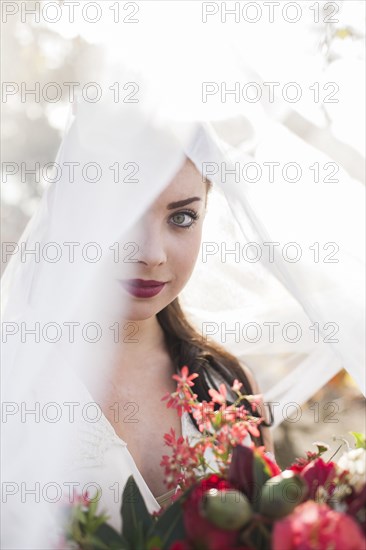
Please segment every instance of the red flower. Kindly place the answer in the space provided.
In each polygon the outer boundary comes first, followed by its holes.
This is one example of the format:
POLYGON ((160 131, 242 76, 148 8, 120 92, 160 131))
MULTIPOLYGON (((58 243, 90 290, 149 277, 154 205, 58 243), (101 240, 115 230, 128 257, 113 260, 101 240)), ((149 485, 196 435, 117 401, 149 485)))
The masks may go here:
POLYGON ((359 527, 352 518, 345 514, 340 513, 333 510, 326 504, 319 504, 310 500, 296 507, 293 513, 285 518, 275 523, 273 534, 273 550, 360 550, 365 547, 366 541, 359 527))
POLYGON ((288 468, 286 469, 293 471, 297 474, 301 474, 301 473, 304 469, 309 463, 309 462, 304 459, 298 459, 298 461, 297 462, 293 464, 288 468))
POLYGON ((353 490, 351 494, 346 498, 346 502, 348 507, 347 509, 347 513, 359 519, 359 520, 363 525, 363 529, 366 534, 366 485, 364 485, 362 489, 357 492, 353 490))
POLYGON ((169 548, 169 550, 192 550, 192 547, 188 542, 184 541, 175 541, 169 548))
POLYGON ((194 543, 194 547, 210 550, 227 550, 235 547, 238 535, 237 531, 229 531, 221 529, 216 526, 201 515, 200 506, 202 502, 205 492, 213 488, 220 490, 235 488, 226 480, 214 474, 199 482, 191 491, 187 499, 183 504, 183 516, 185 529, 188 540, 194 543))
POLYGON ((306 451, 306 458, 300 457, 302 458, 297 458, 295 463, 291 465, 288 469, 293 471, 297 473, 301 472, 308 464, 317 459, 326 451, 330 448, 322 442, 315 442, 314 445, 318 448, 318 452, 306 451))
POLYGON ((238 445, 233 450, 228 476, 229 482, 242 492, 253 502, 259 497, 258 491, 259 487, 255 485, 255 469, 261 470, 268 479, 282 473, 278 465, 267 457, 264 452, 264 447, 256 447, 252 444, 251 446, 246 446, 238 445))
POLYGON ((325 463, 322 458, 319 458, 306 465, 299 474, 307 483, 309 491, 308 499, 316 500, 319 492, 319 488, 324 488, 324 495, 330 497, 333 493, 335 489, 335 479, 338 474, 337 467, 335 462, 325 463))

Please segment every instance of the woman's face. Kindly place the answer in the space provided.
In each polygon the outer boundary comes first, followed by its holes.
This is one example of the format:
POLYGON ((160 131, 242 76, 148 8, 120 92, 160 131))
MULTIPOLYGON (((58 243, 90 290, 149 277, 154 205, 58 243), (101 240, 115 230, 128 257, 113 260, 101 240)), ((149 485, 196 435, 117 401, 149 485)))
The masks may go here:
POLYGON ((126 265, 125 272, 119 281, 126 300, 125 318, 134 321, 145 320, 157 314, 176 298, 189 280, 199 252, 206 205, 206 184, 192 162, 187 160, 171 182, 158 197, 141 219, 128 234, 128 242, 133 242, 136 252, 133 256, 134 262, 126 265))

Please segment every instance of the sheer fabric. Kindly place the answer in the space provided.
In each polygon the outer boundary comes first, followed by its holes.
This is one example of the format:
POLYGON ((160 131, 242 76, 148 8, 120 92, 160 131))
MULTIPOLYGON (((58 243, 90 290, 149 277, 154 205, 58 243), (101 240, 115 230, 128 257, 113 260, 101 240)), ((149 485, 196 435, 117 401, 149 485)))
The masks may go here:
MULTIPOLYGON (((257 79, 261 83, 274 75, 270 62, 250 40, 262 40, 264 31, 243 33, 237 25, 235 36, 244 40, 234 52, 216 40, 202 40, 202 25, 187 46, 189 52, 176 47, 186 31, 177 15, 168 33, 174 47, 167 48, 164 32, 159 38, 159 49, 145 47, 144 27, 118 29, 117 45, 111 42, 105 76, 108 82, 130 75, 124 63, 136 61, 147 81, 139 104, 115 103, 111 98, 92 104, 80 101, 69 119, 56 161, 63 169, 61 178, 47 187, 36 211, 18 242, 24 245, 22 254, 13 255, 2 278, 3 335, 2 398, 5 412, 3 430, 3 478, 6 482, 7 500, 4 504, 3 538, 6 548, 50 549, 50 537, 60 523, 53 500, 70 490, 70 481, 84 485, 93 462, 99 470, 98 478, 105 490, 118 479, 120 490, 129 471, 134 471, 150 510, 158 509, 158 503, 148 491, 124 445, 105 422, 89 428, 81 449, 77 430, 81 423, 70 421, 73 403, 77 420, 83 420, 81 412, 86 393, 73 379, 78 370, 103 386, 115 352, 111 325, 123 318, 126 305, 110 274, 116 270, 114 253, 119 243, 121 264, 129 250, 123 248, 128 231, 167 186, 188 155, 202 175, 212 182, 201 252, 193 276, 181 295, 182 307, 203 337, 213 337, 252 369, 266 400, 273 403, 276 426, 283 420, 288 404, 301 405, 342 368, 346 368, 364 392, 364 188, 339 165, 338 181, 315 182, 309 166, 324 166, 335 161, 281 125, 289 106, 265 103, 203 104, 201 96, 194 102, 188 102, 199 84, 218 68, 221 80, 257 79), (286 181, 281 171, 257 181, 248 168, 275 162, 283 164, 296 162, 308 177, 286 181), (72 177, 66 167, 92 164, 101 178, 72 177), (170 66, 176 71, 173 78, 157 52, 176 56, 170 66), (258 73, 237 52, 250 52, 258 66, 258 73), (77 473, 71 481, 67 465, 79 460, 77 473), (24 498, 24 490, 37 490, 40 498, 24 498), (50 260, 47 251, 51 242, 57 260, 50 260), (116 468, 104 468, 106 456, 116 468), (39 246, 40 254, 26 254, 39 246), (57 492, 47 497, 47 487, 57 492), (35 409, 33 418, 24 410, 35 409), (140 43, 133 35, 142 32, 140 43), (130 175, 138 167, 138 177, 130 175), (183 79, 182 67, 188 70, 183 79)), ((282 77, 302 73, 314 52, 302 52, 304 38, 307 47, 316 40, 307 27, 287 25, 291 38, 278 47, 278 27, 268 25, 278 59, 293 46, 282 77)), ((169 3, 145 3, 154 22, 158 18, 169 3)), ((229 39, 232 27, 225 26, 225 36, 229 39)), ((113 504, 113 522, 119 523, 113 504)), ((323 63, 316 57, 316 71, 323 63)), ((198 3, 185 3, 195 10, 198 3)))

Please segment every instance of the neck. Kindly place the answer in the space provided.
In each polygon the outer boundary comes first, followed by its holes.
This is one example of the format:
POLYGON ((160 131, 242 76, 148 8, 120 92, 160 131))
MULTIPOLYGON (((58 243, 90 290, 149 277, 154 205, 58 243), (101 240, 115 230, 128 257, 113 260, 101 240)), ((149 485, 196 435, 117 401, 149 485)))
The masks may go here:
POLYGON ((171 379, 173 372, 171 359, 166 345, 164 332, 159 323, 156 316, 142 321, 132 321, 126 320, 121 323, 120 341, 116 347, 114 356, 111 367, 106 377, 119 386, 142 386, 147 389, 151 386, 159 385, 171 379))
POLYGON ((103 370, 97 369, 92 373, 88 372, 84 380, 91 393, 98 402, 102 402, 106 395, 118 395, 121 391, 127 394, 136 395, 136 387, 140 395, 157 391, 162 394, 166 390, 173 391, 174 384, 171 377, 174 373, 171 360, 165 343, 164 332, 155 316, 149 319, 141 321, 123 320, 120 324, 121 329, 119 341, 114 347, 112 359, 99 364, 103 370))
POLYGON ((123 366, 124 370, 138 370, 147 369, 139 362, 148 360, 161 353, 167 352, 165 342, 164 332, 160 325, 156 316, 150 318, 142 321, 123 320, 120 324, 119 345, 117 346, 116 359, 119 365, 123 366))

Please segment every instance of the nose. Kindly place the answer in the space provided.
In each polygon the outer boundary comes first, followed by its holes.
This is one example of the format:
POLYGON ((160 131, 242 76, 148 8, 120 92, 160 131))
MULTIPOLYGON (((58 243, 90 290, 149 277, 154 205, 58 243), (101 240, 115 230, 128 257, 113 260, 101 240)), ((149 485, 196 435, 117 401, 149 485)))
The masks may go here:
POLYGON ((163 234, 158 224, 140 222, 138 225, 134 227, 133 233, 131 236, 136 247, 136 251, 134 255, 134 260, 151 268, 165 264, 167 260, 167 253, 163 234))

